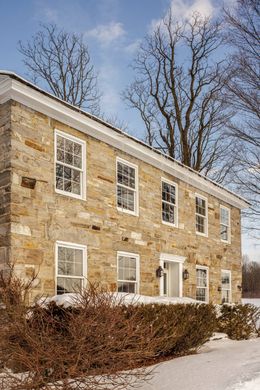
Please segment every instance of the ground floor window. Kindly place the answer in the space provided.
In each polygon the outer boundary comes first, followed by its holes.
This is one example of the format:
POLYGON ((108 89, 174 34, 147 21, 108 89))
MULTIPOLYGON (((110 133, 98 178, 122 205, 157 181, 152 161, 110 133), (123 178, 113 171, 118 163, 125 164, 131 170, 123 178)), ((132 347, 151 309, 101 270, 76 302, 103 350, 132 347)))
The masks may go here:
POLYGON ((196 269, 196 299, 200 301, 207 302, 208 300, 208 268, 203 266, 197 266, 196 269))
POLYGON ((57 269, 56 276, 56 290, 57 294, 69 293, 81 290, 84 286, 84 283, 86 275, 86 246, 76 244, 61 242, 56 242, 56 265, 57 269))
POLYGON ((139 289, 139 255, 130 253, 122 252, 118 252, 117 258, 118 268, 118 279, 117 284, 118 288, 118 292, 134 293, 138 293, 139 289))
POLYGON ((222 270, 221 273, 221 279, 222 289, 221 287, 222 295, 222 303, 230 303, 231 301, 231 271, 227 270, 222 270))

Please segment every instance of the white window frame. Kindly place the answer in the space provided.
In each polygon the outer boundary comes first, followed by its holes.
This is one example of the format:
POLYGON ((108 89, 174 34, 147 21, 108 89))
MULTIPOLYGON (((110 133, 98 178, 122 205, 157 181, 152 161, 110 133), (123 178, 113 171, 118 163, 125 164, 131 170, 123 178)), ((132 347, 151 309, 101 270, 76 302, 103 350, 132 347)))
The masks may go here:
POLYGON ((225 226, 229 229, 227 229, 228 238, 227 240, 223 240, 221 237, 221 235, 220 233, 220 238, 222 242, 231 244, 231 209, 225 206, 221 205, 220 206, 220 228, 221 230, 221 225, 225 226), (221 209, 224 209, 228 211, 228 225, 221 223, 221 209))
POLYGON ((202 302, 208 303, 209 301, 209 267, 206 266, 196 265, 196 300, 197 298, 197 289, 199 288, 203 288, 205 289, 206 293, 206 300, 204 301, 199 301, 202 302), (197 271, 198 269, 202 270, 206 270, 207 272, 207 286, 204 288, 205 287, 199 286, 197 284, 197 271))
POLYGON ((64 278, 68 279, 70 278, 75 279, 79 279, 83 280, 83 288, 87 287, 86 286, 87 274, 87 246, 80 244, 62 241, 56 241, 55 246, 55 294, 57 294, 57 278, 64 278), (73 249, 78 249, 82 250, 83 254, 83 263, 82 267, 83 273, 82 277, 75 276, 71 275, 59 275, 58 272, 58 248, 61 247, 65 247, 73 249))
POLYGON ((195 231, 197 235, 201 236, 208 237, 208 198, 197 193, 195 193, 195 231), (196 212, 196 198, 201 198, 199 199, 205 200, 205 207, 206 215, 204 216, 196 212), (204 218, 205 220, 205 231, 203 234, 202 232, 198 232, 196 226, 196 217, 197 215, 204 218))
POLYGON ((138 177, 138 167, 137 165, 130 162, 119 157, 117 157, 116 160, 116 200, 117 210, 121 212, 122 212, 136 216, 139 216, 139 198, 138 177), (125 186, 119 183, 118 182, 118 163, 121 163, 130 167, 134 169, 135 171, 135 189, 125 186), (134 193, 134 211, 128 210, 118 206, 118 201, 117 190, 118 186, 124 187, 124 188, 132 190, 134 193))
POLYGON ((121 251, 118 251, 117 254, 117 292, 118 290, 118 282, 124 282, 129 283, 129 281, 127 280, 119 280, 119 257, 132 257, 136 259, 136 290, 135 294, 139 294, 140 286, 140 256, 139 254, 121 251))
POLYGON ((69 134, 56 129, 55 128, 54 135, 54 184, 55 192, 63 195, 78 199, 86 200, 86 142, 83 140, 77 137, 73 136, 69 134), (77 143, 81 145, 82 147, 82 167, 83 168, 79 169, 70 165, 66 165, 65 163, 60 163, 57 159, 57 136, 60 136, 64 138, 77 143), (61 190, 56 188, 56 165, 57 163, 63 165, 65 165, 73 169, 75 169, 81 172, 81 176, 82 180, 81 185, 81 194, 77 194, 71 193, 67 191, 61 190))
POLYGON ((174 182, 169 180, 162 177, 161 180, 161 219, 163 224, 174 227, 178 228, 178 184, 174 182), (166 183, 174 187, 175 187, 175 204, 169 203, 171 202, 164 201, 162 197, 163 183, 166 183), (174 205, 174 218, 175 222, 174 224, 163 220, 163 203, 168 203, 166 204, 174 205))
POLYGON ((229 291, 229 301, 224 303, 231 303, 232 301, 232 283, 231 274, 231 270, 221 269, 221 303, 223 298, 222 295, 222 291, 229 291), (230 286, 230 288, 229 289, 225 288, 223 290, 222 279, 222 273, 226 273, 229 274, 230 286))

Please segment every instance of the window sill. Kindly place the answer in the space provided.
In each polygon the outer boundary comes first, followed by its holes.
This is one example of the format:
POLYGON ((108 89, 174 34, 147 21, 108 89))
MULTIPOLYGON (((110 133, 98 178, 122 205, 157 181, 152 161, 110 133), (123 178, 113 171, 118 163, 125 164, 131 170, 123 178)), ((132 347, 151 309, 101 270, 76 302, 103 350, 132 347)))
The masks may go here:
POLYGON ((57 193, 57 194, 72 198, 85 201, 86 200, 86 196, 79 195, 64 191, 60 190, 55 188, 55 193, 57 193))
POLYGON ((178 225, 177 224, 173 224, 169 222, 165 221, 161 220, 163 221, 161 221, 163 225, 170 226, 168 227, 178 228, 178 225))
POLYGON ((117 207, 117 210, 122 213, 128 214, 134 216, 139 217, 139 213, 135 212, 125 209, 123 209, 119 207, 117 207))
POLYGON ((196 235, 203 237, 208 237, 208 234, 204 233, 201 233, 196 231, 196 235))

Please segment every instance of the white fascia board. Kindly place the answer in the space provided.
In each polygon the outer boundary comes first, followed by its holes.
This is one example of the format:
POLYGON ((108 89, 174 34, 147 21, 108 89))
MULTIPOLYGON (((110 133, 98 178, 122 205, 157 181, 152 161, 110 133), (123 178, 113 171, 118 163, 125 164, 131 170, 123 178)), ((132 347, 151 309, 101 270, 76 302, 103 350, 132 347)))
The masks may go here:
POLYGON ((229 191, 192 170, 183 166, 172 160, 168 159, 166 155, 155 152, 140 141, 110 128, 99 122, 65 105, 60 101, 47 95, 40 91, 36 90, 25 84, 6 75, 1 82, 0 78, 0 103, 3 103, 11 99, 31 108, 67 125, 72 127, 94 138, 104 142, 112 146, 165 172, 172 176, 181 180, 206 193, 210 194, 223 201, 231 205, 240 209, 249 207, 249 203, 244 199, 229 191))

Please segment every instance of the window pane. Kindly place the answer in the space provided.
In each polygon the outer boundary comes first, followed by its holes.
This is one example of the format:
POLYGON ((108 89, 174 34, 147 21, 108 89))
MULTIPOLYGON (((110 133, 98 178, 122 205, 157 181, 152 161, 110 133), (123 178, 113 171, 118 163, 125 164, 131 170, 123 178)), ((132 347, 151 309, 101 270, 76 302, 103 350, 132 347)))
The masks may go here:
POLYGON ((82 171, 81 173, 82 165, 82 154, 83 150, 82 145, 78 143, 61 136, 57 135, 57 149, 56 154, 57 158, 56 167, 56 188, 67 192, 76 194, 77 195, 81 195, 82 187, 82 171))
POLYGON ((59 246, 58 249, 58 274, 61 275, 79 276, 83 276, 83 250, 81 249, 71 248, 59 246))
POLYGON ((220 231, 221 239, 225 241, 228 241, 228 227, 224 225, 220 225, 220 231))
POLYGON ((174 186, 169 184, 165 182, 163 182, 162 185, 162 198, 163 200, 173 204, 175 204, 175 188, 174 186))
POLYGON ((57 148, 64 150, 65 146, 64 139, 65 138, 58 135, 57 136, 57 148))
POLYGON ((205 302, 206 300, 206 289, 202 288, 197 288, 196 293, 196 300, 202 301, 205 302))
POLYGON ((207 270, 205 269, 198 269, 196 270, 197 280, 197 286, 202 287, 207 287, 207 270))
POLYGON ((69 165, 73 165, 73 154, 69 153, 66 152, 65 155, 65 163, 69 165))
POLYGON ((71 153, 72 155, 73 151, 73 141, 66 139, 65 140, 65 151, 71 153))
POLYGON ((123 282, 119 282, 118 285, 118 292, 132 293, 136 293, 136 283, 123 282))
POLYGON ((206 216, 206 201, 204 199, 197 197, 196 198, 196 213, 200 214, 201 215, 206 216))
POLYGON ((174 208, 175 206, 163 202, 162 205, 162 217, 163 221, 168 222, 173 224, 175 223, 174 208))
POLYGON ((118 260, 118 274, 119 280, 132 280, 136 281, 137 276, 136 275, 136 259, 134 258, 122 256, 120 256, 118 260))
POLYGON ((220 213, 221 219, 220 217, 221 223, 222 224, 227 225, 228 227, 229 223, 229 211, 226 209, 222 208, 220 209, 220 213))
POLYGON ((64 158, 65 154, 63 150, 59 149, 57 149, 57 160, 61 162, 64 162, 64 158))
POLYGON ((122 163, 118 162, 117 165, 117 180, 119 184, 123 184, 125 186, 135 189, 135 169, 122 163))
POLYGON ((135 209, 135 193, 133 190, 127 189, 123 187, 119 186, 117 186, 117 206, 124 209, 135 212, 134 211, 135 209))
POLYGON ((70 278, 62 277, 58 277, 57 280, 57 294, 60 295, 60 294, 76 292, 80 291, 83 287, 83 279, 70 278))
POLYGON ((201 233, 205 233, 205 218, 201 216, 197 215, 196 216, 196 231, 201 233))

